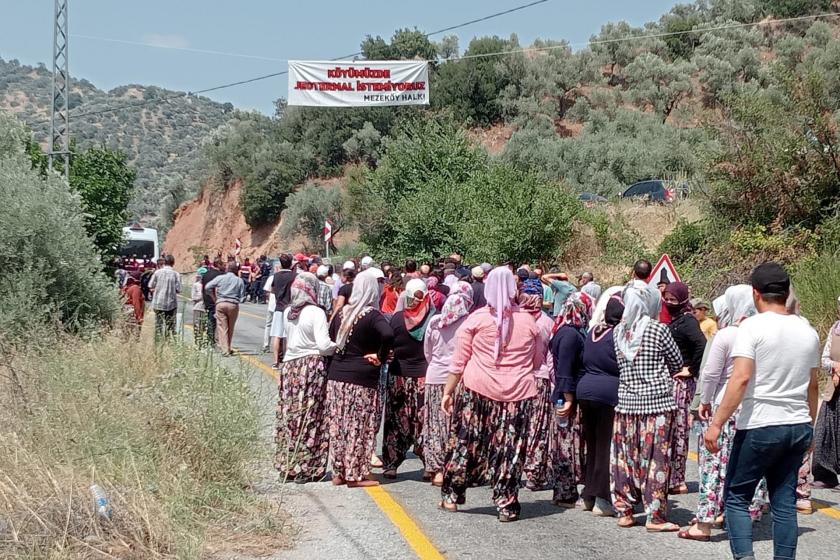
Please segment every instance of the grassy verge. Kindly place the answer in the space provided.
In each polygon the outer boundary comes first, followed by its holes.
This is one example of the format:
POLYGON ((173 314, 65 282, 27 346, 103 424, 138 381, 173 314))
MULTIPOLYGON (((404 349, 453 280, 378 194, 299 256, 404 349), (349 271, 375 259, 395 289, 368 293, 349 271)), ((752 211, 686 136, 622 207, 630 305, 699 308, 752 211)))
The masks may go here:
POLYGON ((212 540, 226 540, 235 535, 251 537, 277 534, 273 513, 249 491, 254 462, 269 455, 264 442, 260 439, 259 416, 252 393, 243 380, 214 364, 208 356, 178 345, 156 350, 150 343, 111 336, 84 341, 74 337, 61 340, 44 350, 11 354, 0 366, 0 558, 198 558, 219 547, 212 540), (96 519, 89 488, 94 482, 104 488, 113 507, 112 521, 96 519))

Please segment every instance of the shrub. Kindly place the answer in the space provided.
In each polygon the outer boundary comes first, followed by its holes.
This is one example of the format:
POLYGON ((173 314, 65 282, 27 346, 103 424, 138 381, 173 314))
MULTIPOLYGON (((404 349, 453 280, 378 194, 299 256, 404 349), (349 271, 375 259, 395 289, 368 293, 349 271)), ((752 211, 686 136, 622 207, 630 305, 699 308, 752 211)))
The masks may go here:
POLYGON ((659 251, 669 255, 675 262, 689 262, 708 246, 712 228, 707 221, 691 222, 680 220, 672 231, 660 244, 659 251))
POLYGON ((286 237, 296 234, 302 235, 307 239, 308 248, 318 252, 323 246, 323 231, 325 220, 329 218, 333 227, 333 235, 338 234, 345 224, 341 189, 337 186, 331 188, 309 182, 297 191, 289 195, 286 201, 286 208, 283 212, 280 235, 286 237))
POLYGON ((840 252, 826 251, 804 259, 793 266, 791 271, 792 283, 802 306, 802 314, 812 322, 822 335, 826 334, 833 323, 838 317, 838 298, 840 294, 840 252))
POLYGON ((0 338, 7 343, 44 335, 44 323, 52 323, 72 330, 112 320, 116 309, 116 291, 104 275, 97 251, 86 232, 80 198, 71 193, 66 183, 54 173, 43 179, 24 152, 26 131, 16 123, 0 114, 0 189, 3 193, 3 203, 0 207, 0 338))

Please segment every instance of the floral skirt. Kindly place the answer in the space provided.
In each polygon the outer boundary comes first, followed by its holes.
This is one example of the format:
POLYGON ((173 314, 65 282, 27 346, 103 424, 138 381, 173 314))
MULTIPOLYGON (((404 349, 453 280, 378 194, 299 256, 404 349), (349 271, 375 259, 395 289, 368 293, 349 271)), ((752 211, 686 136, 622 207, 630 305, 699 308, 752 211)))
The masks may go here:
MULTIPOLYGON (((698 444, 699 487, 698 506, 696 517, 700 523, 713 523, 716 518, 724 513, 724 491, 728 464, 736 431, 736 426, 737 415, 733 415, 722 428, 718 443, 720 447, 718 453, 712 454, 707 450, 701 433, 698 444)), ((761 516, 762 508, 768 501, 766 480, 762 478, 756 490, 750 509, 750 515, 755 520, 761 516)), ((703 422, 704 431, 708 428, 708 422, 703 422)))
POLYGON ((534 402, 533 412, 531 416, 527 438, 525 460, 523 468, 523 472, 527 487, 532 490, 538 490, 547 485, 552 477, 552 438, 554 434, 556 422, 554 406, 551 400, 551 382, 546 379, 537 379, 537 396, 534 402))
POLYGON ((422 432, 423 452, 426 470, 433 473, 443 472, 446 462, 446 455, 451 425, 450 417, 441 412, 441 403, 443 395, 444 385, 440 384, 425 384, 425 405, 423 409, 423 423, 422 432))
POLYGON ((317 355, 313 355, 281 363, 278 380, 279 396, 276 414, 277 422, 275 441, 277 445, 275 460, 275 467, 283 474, 291 478, 298 477, 317 479, 323 478, 326 474, 329 451, 328 425, 326 410, 326 389, 327 383, 324 359, 317 355))
POLYGON ((390 376, 388 382, 387 397, 385 407, 385 419, 383 433, 383 451, 382 458, 385 470, 396 470, 405 460, 408 450, 413 448, 414 453, 423 461, 423 442, 422 433, 425 395, 424 386, 424 378, 417 378, 398 376, 390 376))
POLYGON ((666 523, 670 470, 670 448, 674 412, 647 415, 615 413, 610 465, 611 469, 610 484, 613 504, 619 516, 631 516, 633 512, 633 505, 642 502, 648 517, 648 522, 659 523, 666 523))
POLYGON ((691 402, 695 397, 697 378, 674 378, 674 396, 677 408, 674 414, 671 447, 671 461, 670 488, 675 488, 685 483, 686 479, 686 468, 691 430, 689 419, 691 402))
POLYGON ((380 398, 379 389, 337 381, 329 380, 327 384, 327 403, 329 415, 329 428, 333 475, 341 477, 347 481, 356 482, 366 479, 370 473, 370 461, 375 448, 378 425, 375 412, 379 406, 380 398))
POLYGON ((465 504, 467 484, 480 479, 488 481, 493 491, 493 500, 498 510, 508 513, 520 513, 518 494, 525 456, 525 448, 534 399, 527 399, 516 402, 505 402, 495 401, 463 387, 456 399, 452 420, 452 427, 442 490, 442 500, 452 504, 465 504))

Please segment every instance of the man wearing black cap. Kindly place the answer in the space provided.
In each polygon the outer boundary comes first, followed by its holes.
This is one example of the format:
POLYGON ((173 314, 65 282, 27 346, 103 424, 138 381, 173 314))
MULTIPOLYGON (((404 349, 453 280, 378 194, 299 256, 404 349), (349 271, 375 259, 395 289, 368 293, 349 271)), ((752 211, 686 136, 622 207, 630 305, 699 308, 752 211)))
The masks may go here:
POLYGON ((753 295, 758 314, 745 320, 740 324, 732 352, 734 367, 723 399, 704 437, 706 448, 715 454, 719 448, 718 438, 723 424, 741 407, 736 420, 736 431, 727 471, 725 510, 731 550, 735 559, 753 559, 752 524, 748 509, 756 487, 763 476, 767 479, 773 522, 774 558, 795 558, 797 542, 796 488, 798 471, 803 457, 812 445, 813 427, 817 412, 818 390, 817 374, 820 361, 819 338, 804 318, 787 313, 786 303, 790 290, 790 279, 785 270, 777 263, 765 263, 755 268, 751 276, 753 295))

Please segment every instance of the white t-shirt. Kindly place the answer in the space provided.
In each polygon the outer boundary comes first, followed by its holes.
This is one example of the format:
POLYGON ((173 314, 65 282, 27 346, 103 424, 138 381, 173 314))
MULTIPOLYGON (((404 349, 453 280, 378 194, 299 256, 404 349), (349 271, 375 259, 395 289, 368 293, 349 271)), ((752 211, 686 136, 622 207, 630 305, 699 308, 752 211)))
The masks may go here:
POLYGON ((337 345, 330 339, 325 311, 316 305, 308 305, 302 309, 298 318, 294 321, 290 320, 288 316, 291 308, 287 308, 283 313, 285 329, 286 347, 284 358, 284 362, 311 355, 332 355, 337 345))
POLYGON ((818 335, 805 319, 795 315, 784 315, 773 312, 765 312, 746 319, 740 324, 731 356, 749 358, 755 360, 755 372, 747 387, 742 407, 736 426, 739 430, 781 425, 791 425, 811 422, 808 400, 808 390, 812 369, 820 366, 820 352, 818 335))

